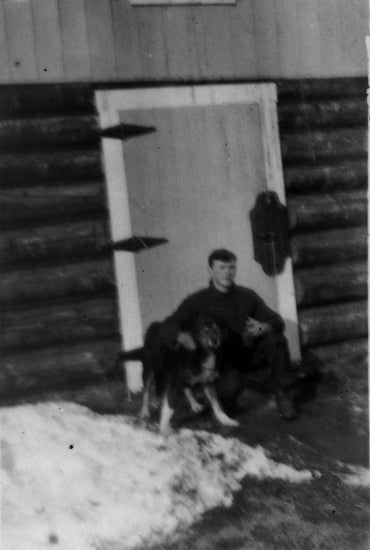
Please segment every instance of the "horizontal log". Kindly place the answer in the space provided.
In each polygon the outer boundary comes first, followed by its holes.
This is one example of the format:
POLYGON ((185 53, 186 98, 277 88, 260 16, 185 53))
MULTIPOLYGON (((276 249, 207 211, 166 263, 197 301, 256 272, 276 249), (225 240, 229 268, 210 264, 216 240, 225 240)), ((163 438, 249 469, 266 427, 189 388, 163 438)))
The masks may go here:
POLYGON ((367 88, 368 83, 366 77, 349 77, 347 78, 328 78, 306 79, 300 79, 278 80, 277 84, 279 100, 286 100, 299 98, 303 100, 314 99, 334 98, 357 97, 366 98, 367 88))
POLYGON ((0 235, 0 260, 3 267, 15 264, 34 263, 68 258, 69 260, 93 257, 103 253, 110 240, 107 224, 105 220, 97 219, 92 219, 81 222, 72 222, 56 225, 49 225, 32 228, 26 231, 22 230, 3 231, 0 235))
POLYGON ((51 347, 36 351, 19 352, 10 354, 2 354, 0 374, 0 397, 5 401, 16 394, 33 391, 39 393, 46 389, 68 387, 82 381, 108 375, 116 369, 116 363, 120 345, 118 337, 99 341, 91 341, 72 345, 51 347))
POLYGON ((301 343, 304 347, 338 341, 342 341, 366 337, 367 335, 367 301, 357 301, 343 304, 318 307, 301 310, 298 313, 299 324, 301 339, 301 343))
POLYGON ((103 181, 97 182, 72 183, 66 186, 51 187, 47 185, 27 186, 0 189, 0 223, 3 228, 19 225, 24 227, 24 223, 35 223, 39 225, 48 221, 53 222, 62 218, 72 218, 78 216, 81 220, 86 216, 100 213, 104 216, 105 208, 105 189, 103 181))
POLYGON ((66 148, 62 150, 58 149, 38 150, 34 152, 10 153, 5 153, 0 156, 0 179, 2 187, 17 184, 24 185, 35 182, 49 180, 59 180, 63 179, 68 180, 82 179, 86 180, 103 178, 102 171, 100 153, 99 148, 81 149, 72 149, 66 148))
POLYGON ((290 227, 296 231, 307 230, 322 230, 337 227, 364 225, 367 223, 367 194, 366 190, 357 190, 349 192, 329 193, 322 194, 290 195, 287 200, 290 227))
POLYGON ((99 139, 99 126, 97 116, 89 115, 84 116, 79 115, 64 117, 49 117, 0 120, 0 146, 3 151, 9 149, 28 146, 36 147, 36 145, 59 146, 77 144, 83 145, 91 143, 98 143, 99 139))
POLYGON ((294 277, 295 289, 297 305, 301 307, 304 306, 319 305, 324 303, 345 301, 366 298, 367 294, 367 262, 360 262, 358 263, 339 264, 332 266, 326 266, 323 268, 313 268, 302 270, 295 270, 294 277))
MULTIPOLYGON (((106 89, 137 87, 137 83, 123 83, 101 82, 92 84, 26 84, 1 86, 0 91, 0 111, 7 117, 18 117, 39 114, 50 114, 91 113, 95 110, 94 95, 94 89, 106 89)), ((294 99, 315 99, 349 97, 366 97, 367 85, 367 77, 349 77, 351 78, 291 79, 278 80, 277 84, 279 101, 294 99)), ((152 82, 146 85, 152 86, 152 82)))
POLYGON ((367 258, 367 233, 366 226, 362 227, 340 229, 292 236, 291 243, 292 260, 295 267, 337 263, 363 259, 367 258))
POLYGON ((48 306, 19 311, 3 312, 1 322, 0 344, 3 351, 11 349, 16 350, 24 349, 41 348, 46 346, 100 339, 118 336, 118 314, 114 291, 109 297, 92 299, 76 302, 67 302, 60 305, 48 306))
POLYGON ((358 125, 367 126, 368 110, 365 96, 361 98, 320 101, 311 102, 301 101, 278 104, 278 115, 280 130, 289 129, 309 129, 328 126, 353 126, 358 125))
POLYGON ((303 132, 281 133, 281 147, 282 157, 284 162, 295 161, 300 160, 314 162, 318 159, 358 157, 367 156, 367 132, 366 128, 342 128, 340 129, 307 131, 303 132))
POLYGON ((29 302, 43 303, 60 298, 68 298, 74 296, 94 295, 111 290, 114 286, 114 278, 112 260, 103 258, 99 260, 81 262, 74 264, 56 265, 46 268, 37 268, 26 270, 21 270, 2 273, 0 281, 0 300, 3 306, 14 304, 25 304, 29 302))
POLYGON ((312 192, 317 190, 322 192, 336 190, 348 190, 362 188, 367 186, 367 159, 351 159, 338 162, 333 162, 329 164, 310 164, 288 165, 284 166, 284 179, 286 188, 288 192, 312 192))
POLYGON ((0 89, 0 111, 4 118, 54 114, 90 113, 94 113, 95 109, 94 96, 94 89, 97 85, 85 84, 56 84, 38 85, 33 84, 29 85, 18 85, 2 86, 0 89))

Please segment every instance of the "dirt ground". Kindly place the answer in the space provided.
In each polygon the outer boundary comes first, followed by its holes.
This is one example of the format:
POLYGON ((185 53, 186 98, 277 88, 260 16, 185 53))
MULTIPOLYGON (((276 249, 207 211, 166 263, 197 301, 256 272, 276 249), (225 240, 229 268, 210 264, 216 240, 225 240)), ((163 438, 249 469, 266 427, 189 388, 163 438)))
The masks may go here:
POLYGON ((270 457, 298 468, 308 468, 315 476, 311 482, 295 484, 277 480, 258 480, 251 478, 245 478, 242 489, 230 509, 218 509, 210 512, 186 533, 179 534, 177 540, 151 548, 150 550, 265 550, 370 550, 370 488, 349 485, 344 482, 344 475, 351 473, 349 466, 369 467, 367 379, 343 380, 327 372, 320 381, 314 394, 302 400, 300 417, 295 421, 287 422, 280 419, 274 403, 267 396, 247 389, 240 400, 243 409, 237 416, 240 422, 240 429, 219 429, 209 415, 197 421, 189 420, 184 424, 196 428, 207 429, 239 438, 250 445, 261 445, 269 451, 270 457))

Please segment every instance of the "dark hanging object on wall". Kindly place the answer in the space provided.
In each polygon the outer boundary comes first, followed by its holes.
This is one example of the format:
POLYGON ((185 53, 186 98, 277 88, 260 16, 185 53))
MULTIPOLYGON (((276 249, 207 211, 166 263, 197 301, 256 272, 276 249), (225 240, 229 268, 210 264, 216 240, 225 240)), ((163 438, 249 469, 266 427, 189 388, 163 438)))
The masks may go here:
POLYGON ((252 227, 254 254, 255 260, 260 263, 265 273, 270 276, 281 273, 284 268, 285 260, 289 255, 289 224, 286 206, 281 204, 275 192, 263 192, 257 198, 256 204, 250 213, 250 218, 252 227))
POLYGON ((103 129, 100 132, 101 137, 105 137, 115 139, 123 140, 123 141, 127 140, 131 138, 138 137, 151 133, 156 132, 156 128, 151 126, 142 126, 130 124, 125 124, 121 124, 103 129))
POLYGON ((141 251, 147 249, 163 244, 167 243, 169 241, 164 238, 142 237, 134 236, 133 237, 115 242, 110 244, 109 247, 112 250, 121 250, 136 253, 141 251))

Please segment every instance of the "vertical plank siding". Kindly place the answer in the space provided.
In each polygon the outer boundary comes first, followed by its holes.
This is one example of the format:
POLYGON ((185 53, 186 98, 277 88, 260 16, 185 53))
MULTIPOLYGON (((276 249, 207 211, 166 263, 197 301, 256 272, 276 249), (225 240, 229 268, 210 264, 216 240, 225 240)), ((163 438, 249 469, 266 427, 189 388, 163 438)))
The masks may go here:
POLYGON ((64 72, 63 65, 62 38, 58 4, 57 0, 32 0, 32 10, 34 25, 37 68, 38 80, 43 81, 58 80, 63 78, 64 72))
POLYGON ((187 75, 192 74, 195 79, 200 79, 202 72, 201 64, 203 60, 197 58, 198 47, 196 37, 196 28, 201 23, 200 19, 195 17, 195 13, 191 6, 187 8, 182 6, 175 10, 170 8, 166 9, 165 16, 165 24, 168 31, 166 41, 169 54, 168 59, 168 68, 171 79, 184 79, 187 75), (185 57, 182 52, 186 52, 185 57))
POLYGON ((314 1, 300 0, 296 0, 297 26, 298 26, 299 42, 298 57, 299 69, 303 74, 309 74, 313 67, 321 66, 322 51, 326 46, 326 34, 321 28, 318 10, 318 2, 314 1))
POLYGON ((197 54, 201 62, 201 74, 207 74, 212 73, 222 75, 223 78, 232 78, 235 74, 233 64, 232 35, 229 31, 228 19, 227 17, 230 10, 228 6, 216 6, 211 16, 209 13, 208 6, 203 6, 202 5, 199 20, 195 11, 194 16, 194 22, 199 24, 195 26, 198 47, 197 54))
POLYGON ((297 52, 299 51, 300 39, 300 34, 297 22, 297 8, 296 3, 291 0, 276 0, 276 14, 277 36, 280 61, 280 70, 281 74, 288 78, 294 78, 301 70, 297 52))
POLYGON ((6 27, 9 52, 10 70, 12 81, 34 80, 38 81, 36 56, 35 32, 30 1, 16 2, 10 0, 4 0, 5 23, 6 27))
POLYGON ((228 10, 229 18, 229 28, 233 29, 240 28, 244 31, 240 33, 233 33, 231 45, 232 51, 233 66, 235 75, 252 74, 257 74, 257 65, 256 52, 255 33, 253 17, 253 7, 252 2, 239 3, 234 6, 234 10, 228 10))
POLYGON ((367 3, 362 0, 351 0, 351 3, 347 0, 338 0, 341 17, 341 48, 343 56, 342 66, 344 72, 347 72, 353 65, 357 63, 363 52, 364 38, 368 33, 369 19, 367 3))
POLYGON ((110 78, 112 74, 115 74, 115 64, 113 34, 113 23, 110 3, 99 0, 88 0, 86 3, 86 13, 90 64, 91 75, 92 79, 105 78, 110 78))
POLYGON ((10 61, 8 49, 7 34, 7 28, 5 20, 5 15, 4 4, 0 1, 0 71, 1 79, 5 82, 11 79, 10 65, 10 61))
POLYGON ((321 35, 325 35, 325 46, 321 52, 321 60, 323 68, 330 74, 333 66, 338 67, 343 67, 343 47, 341 47, 342 39, 342 24, 340 11, 336 8, 338 4, 338 0, 321 0, 318 7, 318 11, 320 23, 321 35))
MULTIPOLYGON (((164 18, 164 10, 159 10, 154 7, 143 11, 142 13, 136 12, 136 29, 138 29, 139 49, 141 59, 142 75, 145 79, 158 79, 157 74, 169 74, 168 63, 168 59, 171 54, 168 50, 166 40, 167 34, 167 30, 164 18)), ((135 8, 129 7, 126 11, 127 15, 135 8)))
POLYGON ((62 36, 63 49, 64 77, 65 80, 78 80, 91 79, 92 75, 90 63, 86 13, 84 0, 59 0, 60 17, 62 36))
POLYGON ((278 38, 276 20, 275 3, 268 0, 260 0, 253 3, 254 17, 254 31, 255 49, 258 77, 270 76, 274 77, 278 77, 280 73, 280 63, 278 47, 278 38))
POLYGON ((136 78, 141 80, 143 76, 142 69, 142 56, 140 48, 139 33, 139 27, 138 15, 136 11, 128 6, 120 0, 112 0, 113 35, 115 56, 115 65, 116 69, 115 76, 119 78, 121 75, 125 74, 125 79, 132 80, 136 78))
POLYGON ((0 82, 20 82, 102 80, 120 80, 233 79, 363 76, 367 74, 365 39, 367 32, 368 8, 366 0, 241 0, 230 6, 130 6, 128 0, 35 0, 0 0, 0 82))

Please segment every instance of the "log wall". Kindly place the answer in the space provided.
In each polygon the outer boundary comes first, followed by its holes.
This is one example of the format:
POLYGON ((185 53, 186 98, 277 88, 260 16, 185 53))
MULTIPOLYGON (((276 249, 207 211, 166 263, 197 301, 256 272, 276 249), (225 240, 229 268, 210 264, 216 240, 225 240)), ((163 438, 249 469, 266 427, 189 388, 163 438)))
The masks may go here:
MULTIPOLYGON (((0 88, 0 221, 1 225, 0 250, 2 273, 0 292, 2 312, 0 387, 2 400, 51 391, 60 392, 96 381, 101 385, 117 375, 117 355, 120 347, 115 293, 103 176, 101 168, 97 116, 94 105, 94 87, 86 84, 75 85, 12 86, 0 88)), ((344 353, 348 364, 354 361, 358 368, 366 371, 367 300, 366 155, 366 79, 361 79, 278 81, 278 109, 285 181, 291 232, 291 245, 303 355, 314 355, 320 363, 331 364, 344 353)))
POLYGON ((345 349, 345 361, 365 377, 367 370, 367 356, 364 344, 367 334, 367 127, 365 92, 366 83, 360 79, 345 87, 331 81, 308 81, 301 97, 287 96, 284 83, 280 88, 279 118, 285 183, 291 232, 291 253, 293 262, 299 325, 304 356, 314 356, 319 363, 333 366, 337 363, 339 369, 347 368, 344 364, 342 354, 345 349))
POLYGON ((110 80, 139 81, 284 78, 367 76, 367 63, 365 37, 368 32, 368 3, 364 0, 247 0, 237 0, 235 5, 131 7, 128 0, 0 0, 0 83, 93 81, 110 80))
POLYGON ((93 103, 93 89, 89 88, 87 102, 80 100, 80 86, 68 88, 65 98, 63 87, 50 86, 42 89, 36 87, 0 89, 0 183, 0 222, 1 226, 0 253, 2 276, 0 284, 0 298, 2 306, 1 329, 1 396, 4 400, 16 396, 40 395, 49 390, 60 392, 96 381, 100 384, 122 374, 117 367, 117 358, 120 347, 112 258, 109 249, 110 237, 104 180, 100 159, 98 123, 93 103))

